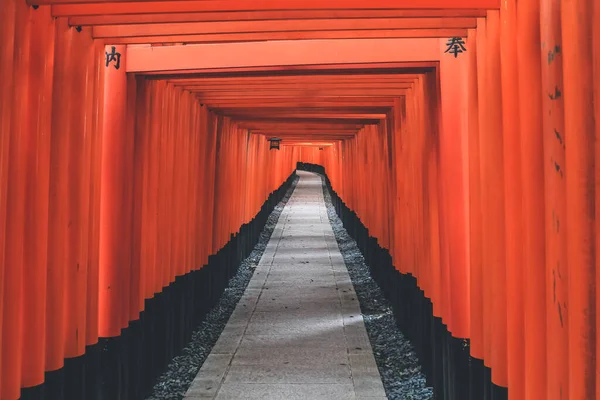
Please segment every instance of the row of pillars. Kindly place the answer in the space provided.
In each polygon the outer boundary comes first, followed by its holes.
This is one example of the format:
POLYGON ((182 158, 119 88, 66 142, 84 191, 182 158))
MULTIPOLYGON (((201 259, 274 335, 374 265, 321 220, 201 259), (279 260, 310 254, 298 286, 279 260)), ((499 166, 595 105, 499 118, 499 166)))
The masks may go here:
POLYGON ((69 27, 66 18, 53 19, 50 7, 30 7, 22 0, 4 0, 0 17, 0 144, 0 399, 18 400, 21 389, 42 385, 48 373, 62 369, 66 359, 80 357, 101 338, 115 337, 139 317, 145 303, 179 277, 200 268, 238 233, 240 226, 251 222, 271 193, 279 187, 293 171, 300 152, 290 147, 271 153, 265 136, 251 134, 227 118, 212 113, 191 94, 167 83, 126 74, 127 51, 125 46, 107 46, 91 39, 91 29, 69 27))
MULTIPOLYGON (((491 369, 493 383, 509 389, 509 399, 592 399, 600 396, 597 336, 600 266, 596 251, 598 243, 596 209, 600 196, 598 186, 600 115, 600 3, 593 0, 557 1, 503 1, 500 11, 489 11, 486 18, 479 18, 477 29, 469 30, 465 53, 441 59, 439 71, 423 75, 405 97, 397 100, 392 114, 378 127, 366 127, 355 139, 342 142, 304 161, 324 165, 333 187, 350 209, 354 210, 382 247, 388 248, 399 271, 416 277, 420 288, 433 303, 433 310, 454 337, 470 339, 470 353, 491 369)), ((441 52, 445 50, 445 41, 440 41, 441 52)))

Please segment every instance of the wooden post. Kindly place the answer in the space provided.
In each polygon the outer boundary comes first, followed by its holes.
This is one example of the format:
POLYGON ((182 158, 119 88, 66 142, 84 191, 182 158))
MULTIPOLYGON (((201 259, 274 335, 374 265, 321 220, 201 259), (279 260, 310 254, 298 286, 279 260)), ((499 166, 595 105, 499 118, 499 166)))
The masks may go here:
MULTIPOLYGON (((568 323, 569 391, 567 397, 571 400, 585 400, 594 398, 596 393, 595 383, 596 325, 595 311, 596 299, 595 278, 596 251, 595 244, 595 162, 594 145, 596 140, 593 112, 592 37, 591 17, 595 0, 575 0, 561 3, 564 98, 565 128, 565 143, 566 217, 563 223, 558 225, 558 229, 566 229, 568 269, 568 323)), ((557 96, 556 91, 546 95, 557 96)))
MULTIPOLYGON (((0 75, 9 78, 0 80, 0 327, 2 327, 4 311, 4 296, 6 261, 6 244, 7 200, 9 185, 9 165, 11 133, 11 110, 14 86, 13 71, 14 36, 16 4, 16 0, 11 0, 4 3, 0 17, 0 75)), ((4 378, 3 365, 3 329, 0 329, 0 387, 2 387, 4 378)))
POLYGON ((546 398, 546 320, 545 295, 544 177, 543 142, 541 104, 540 37, 539 1, 534 0, 518 1, 517 15, 518 31, 517 51, 519 70, 518 82, 519 92, 519 107, 521 111, 520 125, 522 178, 523 235, 525 276, 525 346, 525 394, 527 399, 546 398))
POLYGON ((22 387, 32 387, 42 384, 44 380, 45 364, 44 354, 46 345, 45 329, 46 323, 46 304, 48 237, 48 221, 51 120, 52 104, 44 99, 52 99, 54 63, 54 25, 51 21, 49 8, 42 8, 28 15, 32 27, 29 37, 30 52, 29 56, 29 69, 24 69, 29 82, 23 89, 28 91, 28 132, 24 140, 26 152, 23 156, 27 158, 26 181, 26 202, 25 237, 27 249, 23 254, 23 292, 28 294, 23 297, 22 320, 23 344, 22 387))
POLYGON ((488 11, 487 19, 486 52, 487 68, 485 80, 487 89, 485 95, 487 121, 480 135, 480 142, 482 166, 482 194, 484 237, 484 271, 484 296, 488 296, 489 308, 490 313, 485 321, 489 330, 489 358, 486 363, 492 370, 492 382, 499 386, 506 387, 508 383, 506 362, 507 364, 506 341, 507 332, 506 285, 505 220, 502 119, 501 91, 500 28, 499 11, 488 11))
POLYGON ((564 120, 564 96, 556 96, 557 92, 564 93, 563 76, 563 44, 561 34, 560 0, 540 2, 540 22, 541 44, 540 54, 541 76, 542 120, 544 157, 543 161, 545 200, 545 217, 546 249, 545 276, 546 326, 547 338, 546 347, 547 361, 546 394, 548 400, 560 400, 568 397, 569 390, 568 373, 568 265, 566 243, 566 215, 565 160, 566 142, 564 120))
MULTIPOLYGON (((469 201, 468 192, 468 155, 467 151, 468 143, 468 98, 466 89, 469 58, 461 54, 462 57, 455 58, 448 55, 440 60, 441 110, 442 121, 440 136, 440 150, 442 154, 441 172, 444 185, 444 199, 446 214, 446 226, 445 239, 447 243, 449 255, 449 264, 448 268, 450 297, 450 318, 449 330, 455 338, 469 338, 469 258, 468 227, 469 223, 468 212, 469 201)), ((442 54, 446 48, 446 39, 440 41, 440 50, 442 54)), ((420 191, 415 186, 414 191, 420 191)))
MULTIPOLYGON (((5 265, 3 284, 4 288, 2 338, 1 380, 0 398, 15 399, 20 397, 23 360, 22 356, 23 336, 21 321, 22 313, 22 297, 24 257, 26 237, 25 222, 27 218, 26 204, 32 202, 28 197, 27 184, 28 161, 36 157, 31 154, 30 149, 35 140, 31 135, 31 119, 28 113, 29 106, 28 99, 29 81, 28 73, 30 62, 30 36, 31 22, 29 18, 30 9, 23 4, 16 3, 15 8, 14 53, 8 58, 13 64, 14 75, 7 77, 14 81, 14 90, 10 106, 11 112, 4 115, 10 119, 10 135, 8 153, 8 171, 6 204, 5 249, 4 259, 5 265)), ((9 35, 8 40, 12 39, 9 35)))
POLYGON ((524 298, 523 272, 524 266, 522 259, 522 227, 521 163, 520 140, 520 113, 518 89, 517 49, 519 45, 517 38, 517 4, 515 0, 510 0, 502 3, 500 11, 501 17, 502 104, 504 149, 504 184, 506 200, 505 204, 506 242, 507 292, 511 294, 507 298, 507 362, 508 384, 511 395, 511 400, 523 400, 525 395, 524 390, 525 381, 524 376, 524 312, 523 308, 524 298))
POLYGON ((128 162, 126 129, 127 81, 124 65, 126 54, 126 46, 109 46, 104 47, 110 61, 104 71, 104 106, 102 132, 101 191, 100 216, 99 299, 99 336, 104 337, 119 336, 123 323, 123 314, 127 311, 122 300, 129 288, 124 286, 125 269, 130 267, 126 262, 130 250, 123 245, 125 236, 130 232, 125 221, 131 214, 131 204, 124 204, 125 183, 124 165, 128 162), (119 70, 116 66, 120 60, 119 70))

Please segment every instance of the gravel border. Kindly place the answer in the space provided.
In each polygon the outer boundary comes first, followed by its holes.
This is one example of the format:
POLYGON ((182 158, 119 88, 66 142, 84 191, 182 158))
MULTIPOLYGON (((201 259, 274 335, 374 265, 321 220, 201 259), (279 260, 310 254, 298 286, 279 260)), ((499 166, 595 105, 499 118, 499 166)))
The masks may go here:
POLYGON ((242 262, 236 275, 230 279, 229 284, 216 305, 207 315, 205 319, 194 332, 190 341, 179 356, 173 358, 167 369, 158 379, 150 396, 146 400, 182 400, 202 365, 217 341, 245 290, 264 252, 284 208, 296 187, 299 177, 296 177, 282 200, 270 215, 257 244, 249 256, 242 262))
POLYGON ((355 289, 376 361, 388 399, 393 400, 426 400, 433 399, 433 389, 427 386, 425 376, 422 371, 413 347, 411 343, 401 332, 397 327, 391 306, 385 297, 382 291, 370 275, 369 267, 365 264, 365 260, 356 243, 348 233, 336 212, 331 200, 331 196, 322 175, 318 174, 321 178, 323 185, 323 191, 329 219, 339 247, 355 289))

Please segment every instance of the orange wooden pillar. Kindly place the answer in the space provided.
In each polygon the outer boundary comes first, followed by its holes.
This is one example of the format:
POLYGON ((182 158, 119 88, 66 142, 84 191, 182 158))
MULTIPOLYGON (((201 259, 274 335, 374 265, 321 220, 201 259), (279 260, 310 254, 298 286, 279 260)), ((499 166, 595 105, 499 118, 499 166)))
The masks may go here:
POLYGON ((206 185, 205 190, 206 202, 203 214, 204 218, 203 228, 204 232, 209 232, 203 236, 203 243, 205 243, 205 262, 210 254, 213 254, 212 250, 215 246, 214 237, 212 233, 215 229, 216 223, 215 216, 212 211, 215 207, 217 183, 216 185, 217 150, 218 117, 209 113, 207 109, 203 107, 203 112, 207 122, 207 132, 206 151, 204 159, 204 171, 206 178, 206 185))
POLYGON ((425 297, 433 301, 435 290, 434 286, 438 280, 435 274, 439 266, 439 231, 438 194, 436 189, 438 180, 437 157, 439 142, 439 135, 437 134, 439 105, 437 99, 438 82, 436 74, 430 73, 424 76, 424 119, 425 123, 423 135, 423 153, 420 160, 423 170, 424 219, 423 223, 423 258, 424 276, 420 277, 419 285, 425 293, 425 297))
POLYGON ((567 397, 571 400, 585 400, 592 399, 596 396, 595 379, 596 331, 595 308, 596 303, 595 276, 596 253, 595 242, 595 185, 594 124, 592 58, 592 20, 586 16, 592 16, 594 0, 574 0, 561 3, 561 15, 564 89, 565 141, 566 146, 565 159, 566 217, 563 226, 566 230, 568 269, 568 325, 569 391, 567 397))
POLYGON ((168 127, 166 125, 166 116, 170 112, 165 82, 159 82, 157 85, 157 113, 153 123, 154 134, 157 136, 156 163, 157 161, 156 176, 157 181, 156 188, 156 238, 155 242, 156 248, 156 257, 154 265, 155 271, 155 293, 160 293, 165 285, 165 270, 168 266, 165 256, 165 249, 168 243, 167 228, 164 223, 164 211, 166 197, 170 190, 167 186, 165 178, 167 166, 167 161, 166 157, 167 151, 168 127))
POLYGON ((133 231, 138 228, 134 223, 134 204, 139 194, 135 192, 138 174, 136 162, 136 132, 135 128, 136 120, 137 94, 137 81, 134 75, 127 76, 126 109, 126 121, 125 130, 123 133, 125 141, 125 147, 124 151, 127 155, 122 173, 125 179, 123 200, 130 212, 124 216, 124 222, 129 228, 125 230, 127 236, 123 238, 124 244, 128 250, 128 255, 125 260, 125 264, 130 273, 128 285, 128 295, 123 296, 123 306, 126 310, 125 327, 130 321, 134 321, 139 318, 139 314, 143 307, 142 273, 139 262, 137 261, 136 248, 133 244, 137 241, 137 237, 133 231))
MULTIPOLYGON (((393 242, 392 246, 393 262, 396 270, 404 273, 406 265, 405 263, 404 240, 404 202, 399 201, 405 192, 405 180, 406 170, 403 166, 403 152, 406 138, 404 120, 406 112, 406 97, 402 96, 394 99, 394 105, 391 112, 392 148, 392 169, 394 172, 394 192, 392 198, 393 203, 392 206, 394 219, 393 224, 393 242)), ((345 164, 343 155, 349 140, 345 140, 340 146, 339 161, 340 162, 339 173, 343 180, 347 177, 345 169, 345 164)), ((340 196, 344 196, 352 181, 351 179, 343 185, 343 190, 336 189, 340 196)))
POLYGON ((104 72, 105 65, 104 54, 104 44, 100 42, 94 42, 94 63, 88 78, 88 86, 94 90, 88 95, 92 97, 93 114, 88 122, 91 126, 91 143, 90 160, 91 166, 89 178, 90 193, 89 216, 89 230, 88 235, 89 251, 88 255, 89 259, 87 274, 86 326, 86 345, 92 345, 98 343, 99 285, 99 250, 100 216, 101 156, 102 147, 101 142, 102 138, 101 133, 103 114, 104 72))
MULTIPOLYGON (((484 366, 491 356, 491 342, 489 324, 489 317, 491 310, 487 285, 487 276, 484 257, 484 246, 485 242, 484 233, 484 208, 485 204, 484 198, 483 161, 484 153, 482 137, 487 134, 487 112, 488 108, 487 95, 487 78, 488 74, 487 67, 487 22, 486 18, 479 18, 476 32, 477 36, 477 73, 478 105, 478 124, 477 137, 470 137, 477 140, 470 141, 470 148, 478 144, 478 149, 474 149, 472 161, 480 160, 476 166, 478 170, 473 172, 472 181, 478 177, 480 182, 475 186, 472 201, 479 204, 479 212, 481 229, 479 231, 479 240, 473 244, 478 245, 472 249, 472 264, 480 260, 480 268, 477 268, 477 264, 473 264, 471 291, 471 303, 474 317, 481 315, 481 320, 472 320, 472 356, 482 359, 484 366), (476 195, 477 188, 479 188, 478 202, 476 195), (481 344, 481 352, 477 350, 481 344)), ((471 236, 475 235, 476 231, 472 231, 471 236)), ((478 214, 474 213, 473 218, 478 214)))
POLYGON ((194 113, 194 99, 190 92, 183 92, 183 98, 187 115, 184 126, 183 149, 184 158, 183 161, 183 175, 179 180, 179 184, 183 186, 182 201, 182 205, 181 228, 182 233, 181 252, 182 265, 181 270, 182 274, 187 274, 191 269, 190 245, 189 241, 192 236, 189 226, 190 220, 193 216, 196 205, 192 202, 194 198, 193 186, 190 185, 190 177, 192 166, 193 146, 193 141, 197 132, 192 130, 194 113))
POLYGON ((439 130, 440 112, 438 97, 439 88, 437 76, 431 72, 427 77, 428 119, 430 122, 426 132, 428 136, 427 139, 427 156, 424 162, 426 163, 428 172, 427 177, 428 181, 426 189, 429 197, 429 225, 426 227, 430 242, 428 250, 431 263, 429 270, 428 279, 430 284, 429 297, 433 304, 432 310, 435 317, 441 317, 442 309, 441 305, 442 299, 441 264, 441 247, 440 243, 441 219, 441 199, 438 187, 441 176, 439 172, 439 165, 440 144, 439 135, 435 134, 439 130))
POLYGON ((167 222, 169 229, 169 271, 168 280, 165 284, 165 287, 175 281, 179 267, 178 262, 179 226, 179 218, 181 210, 179 208, 180 193, 179 186, 177 182, 181 171, 181 164, 182 158, 180 153, 181 149, 181 139, 182 133, 179 124, 179 118, 182 114, 181 104, 179 91, 169 84, 170 98, 173 107, 170 114, 168 115, 171 144, 168 163, 169 169, 169 180, 170 194, 168 198, 168 205, 165 211, 167 222))
POLYGON ((209 117, 208 113, 204 107, 200 106, 200 124, 205 128, 205 134, 201 135, 199 139, 202 147, 200 148, 198 166, 200 178, 198 183, 199 187, 201 202, 199 208, 197 223, 198 231, 197 242, 199 245, 199 256, 198 267, 201 268, 207 263, 208 257, 212 248, 212 225, 210 231, 208 231, 208 223, 212 224, 212 214, 206 212, 213 195, 214 186, 209 189, 209 178, 208 173, 209 169, 207 163, 211 159, 209 158, 210 146, 209 144, 211 137, 214 137, 214 128, 213 119, 209 117))
MULTIPOLYGON (((468 101, 466 87, 466 76, 469 58, 446 55, 440 61, 441 113, 440 151, 441 155, 441 176, 445 217, 445 230, 442 234, 448 250, 448 296, 450 300, 448 329, 455 338, 468 338, 470 321, 469 308, 469 286, 468 203, 468 156, 466 151, 468 146, 467 113, 468 101)), ((440 53, 445 52, 447 40, 440 40, 440 53)))
MULTIPOLYGON (((593 73, 595 116, 595 127, 596 147, 595 151, 596 173, 596 190, 595 194, 596 198, 596 210, 600 209, 600 143, 597 139, 600 135, 600 3, 593 3, 592 23, 593 35, 592 33, 593 43, 593 73)), ((600 381, 600 364, 599 360, 600 352, 597 336, 596 341, 596 382, 600 381)), ((596 256, 596 288, 600 282, 600 258, 596 256)), ((600 231, 600 220, 596 218, 596 227, 595 231, 596 237, 596 249, 600 243, 600 237, 598 234, 600 231)), ((600 296, 596 292, 596 310, 600 309, 600 296)), ((596 383, 596 399, 600 399, 600 384, 596 383)), ((600 318, 596 318, 596 332, 600 327, 600 318)))
POLYGON ((521 188, 523 213, 523 250, 525 270, 525 286, 527 290, 525 294, 525 394, 527 399, 546 398, 546 320, 545 297, 545 245, 544 216, 544 171, 541 102, 540 51, 540 30, 539 1, 534 0, 518 1, 517 11, 518 35, 517 55, 519 68, 518 75, 521 143, 522 184, 521 188))
POLYGON ((131 214, 131 204, 125 204, 125 181, 124 167, 131 155, 127 155, 126 119, 127 101, 127 80, 124 68, 126 46, 106 46, 105 52, 114 55, 118 60, 112 60, 105 68, 104 105, 102 135, 100 226, 99 283, 99 336, 104 337, 118 336, 123 326, 123 315, 128 312, 122 299, 128 291, 123 281, 129 264, 125 262, 131 251, 124 246, 123 236, 129 234, 129 228, 125 221, 131 214), (121 61, 118 70, 116 61, 121 61))
POLYGON ((564 126, 564 97, 555 94, 564 92, 562 69, 563 64, 560 13, 560 1, 553 0, 540 2, 541 68, 542 121, 544 157, 543 164, 544 175, 546 252, 545 273, 546 328, 547 336, 546 348, 547 360, 546 395, 548 400, 561 400, 568 396, 568 306, 568 263, 566 251, 566 225, 565 158, 566 140, 564 126))
POLYGON ((64 302, 66 286, 66 266, 68 262, 67 245, 68 241, 69 209, 69 151, 68 130, 69 112, 71 105, 74 100, 70 93, 72 81, 70 74, 70 69, 73 64, 73 30, 69 29, 67 21, 58 20, 56 24, 56 35, 55 66, 53 86, 62 90, 53 90, 52 103, 52 123, 51 146, 48 240, 47 273, 46 318, 53 323, 46 324, 46 346, 45 363, 47 371, 54 371, 62 368, 65 354, 65 340, 64 336, 65 312, 64 302))
POLYGON ((162 120, 164 129, 161 133, 164 137, 164 142, 165 146, 161 148, 161 152, 164 152, 164 162, 159 169, 162 177, 162 181, 159 188, 167 189, 163 195, 163 201, 161 211, 161 223, 163 234, 163 239, 159 243, 163 248, 162 257, 158 267, 162 269, 161 280, 161 288, 165 288, 172 282, 174 275, 174 264, 172 260, 173 232, 174 228, 173 223, 172 207, 174 198, 173 187, 175 161, 175 141, 176 133, 173 126, 176 116, 177 110, 175 102, 176 97, 172 86, 167 85, 165 89, 165 107, 162 120))
POLYGON ((44 356, 46 341, 45 333, 46 317, 46 289, 48 242, 48 207, 49 199, 51 115, 52 104, 42 99, 52 99, 54 56, 54 24, 50 23, 50 9, 42 8, 24 17, 31 18, 29 69, 25 69, 29 82, 24 89, 28 91, 28 108, 29 116, 28 133, 24 142, 27 153, 22 156, 27 157, 26 182, 26 202, 25 237, 27 249, 23 254, 23 294, 22 319, 23 345, 22 352, 22 387, 32 387, 42 384, 44 380, 45 364, 44 356))
POLYGON ((505 221, 503 151, 501 90, 500 33, 500 17, 498 11, 488 11, 486 29, 486 90, 484 95, 486 120, 480 134, 480 142, 482 169, 481 173, 483 226, 484 296, 488 296, 484 301, 489 304, 489 315, 483 317, 489 331, 485 343, 487 353, 486 365, 492 369, 492 383, 502 387, 508 387, 506 342, 507 330, 507 311, 505 233, 505 221))
POLYGON ((163 102, 160 90, 162 86, 155 82, 149 82, 150 90, 151 107, 149 108, 151 115, 148 116, 149 151, 147 164, 148 176, 148 187, 145 194, 148 200, 147 209, 144 213, 144 219, 147 223, 148 228, 145 232, 147 237, 144 253, 147 257, 146 262, 147 290, 147 297, 150 298, 161 291, 159 262, 160 248, 158 243, 160 232, 159 222, 158 218, 161 195, 159 177, 160 154, 161 144, 160 127, 157 120, 161 115, 163 102))
MULTIPOLYGON (((151 112, 149 86, 143 77, 137 77, 135 103, 132 110, 134 120, 130 120, 132 116, 128 115, 128 124, 134 123, 134 138, 133 195, 132 269, 138 271, 138 291, 136 300, 132 289, 131 304, 137 303, 137 307, 140 311, 144 310, 144 302, 146 298, 151 298, 148 294, 147 277, 147 266, 148 262, 145 252, 145 241, 149 232, 148 226, 144 218, 148 216, 144 213, 148 200, 146 192, 148 183, 148 158, 150 137, 147 122, 147 117, 151 112)), ((132 104, 132 99, 128 99, 128 110, 132 104)), ((128 77, 128 84, 132 85, 129 81, 132 77, 128 77)))
POLYGON ((2 332, 1 376, 0 399, 19 399, 22 377, 23 355, 21 350, 23 345, 22 318, 22 297, 25 244, 28 239, 26 235, 25 224, 27 213, 26 205, 33 200, 33 193, 28 193, 27 186, 29 163, 35 158, 30 149, 36 145, 35 135, 32 136, 32 128, 28 111, 29 105, 28 100, 29 80, 28 74, 30 63, 30 31, 29 8, 22 4, 17 4, 15 9, 14 54, 9 57, 13 65, 14 75, 7 78, 14 81, 14 92, 10 102, 11 112, 6 114, 10 121, 10 138, 8 152, 8 170, 6 206, 7 211, 5 233, 5 267, 3 284, 4 288, 2 332))
POLYGON ((11 0, 4 3, 0 17, 0 54, 0 76, 11 78, 0 80, 0 387, 3 387, 3 334, 4 294, 6 262, 6 236, 7 200, 9 185, 9 166, 11 131, 11 117, 10 117, 14 84, 13 73, 14 29, 16 0, 11 0))
MULTIPOLYGON (((70 86, 69 96, 71 97, 67 120, 62 132, 68 139, 68 196, 68 204, 66 234, 66 260, 64 274, 64 339, 65 343, 64 358, 74 358, 80 356, 85 352, 86 338, 86 313, 88 254, 88 243, 90 192, 90 180, 92 128, 89 124, 93 119, 93 108, 92 97, 93 89, 88 78, 92 74, 90 70, 94 60, 92 41, 86 33, 81 33, 74 31, 72 35, 72 52, 84 60, 82 65, 72 64, 72 68, 68 71, 70 86)), ((82 384, 71 382, 74 388, 82 388, 82 384)))
POLYGON ((181 187, 178 182, 182 173, 183 156, 182 151, 182 137, 184 133, 181 125, 185 116, 182 99, 179 90, 174 88, 172 97, 174 108, 173 112, 170 117, 172 120, 173 152, 172 165, 172 177, 171 204, 169 208, 170 224, 171 231, 170 238, 171 243, 170 250, 170 263, 171 267, 169 284, 173 282, 180 273, 181 266, 180 251, 181 232, 180 228, 182 211, 181 206, 181 187))
POLYGON ((209 255, 216 254, 222 245, 222 241, 220 231, 222 228, 222 219, 223 217, 221 211, 224 206, 224 201, 217 198, 222 190, 223 182, 223 175, 225 172, 225 158, 220 156, 220 149, 225 148, 226 132, 223 132, 223 126, 225 122, 224 118, 221 116, 217 116, 216 129, 216 149, 217 155, 214 173, 215 177, 214 184, 214 196, 215 198, 213 215, 214 215, 213 221, 212 240, 212 247, 209 255))
MULTIPOLYGON (((485 38, 485 29, 470 29, 468 38, 471 45, 467 55, 469 59, 469 70, 468 74, 469 82, 469 136, 468 140, 469 148, 469 216, 470 248, 470 346, 471 356, 479 360, 484 360, 483 301, 483 286, 482 221, 481 188, 481 168, 479 132, 484 122, 481 116, 483 108, 479 103, 479 92, 483 92, 483 62, 485 58, 481 52, 484 48, 485 38)), ((483 19, 479 19, 478 24, 485 23, 483 19)))
POLYGON ((520 112, 518 91, 517 48, 517 5, 515 0, 510 0, 502 3, 500 11, 502 44, 501 52, 502 104, 502 119, 504 146, 504 170, 506 241, 507 294, 507 325, 507 362, 508 384, 511 400, 521 400, 525 398, 524 357, 524 287, 523 283, 524 267, 522 259, 522 215, 520 129, 519 128, 520 112))

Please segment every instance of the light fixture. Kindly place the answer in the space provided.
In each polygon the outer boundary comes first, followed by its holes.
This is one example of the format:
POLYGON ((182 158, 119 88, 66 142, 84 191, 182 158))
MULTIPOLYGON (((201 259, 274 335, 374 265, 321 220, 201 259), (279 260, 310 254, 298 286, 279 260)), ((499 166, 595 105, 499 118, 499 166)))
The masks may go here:
POLYGON ((278 150, 280 149, 280 145, 281 139, 279 138, 272 138, 268 139, 270 143, 270 150, 274 149, 278 150))

